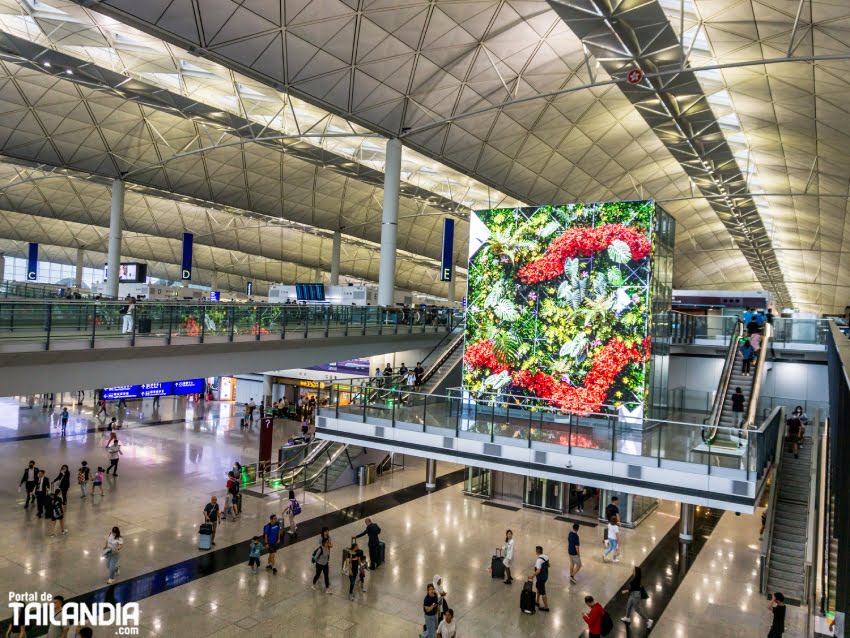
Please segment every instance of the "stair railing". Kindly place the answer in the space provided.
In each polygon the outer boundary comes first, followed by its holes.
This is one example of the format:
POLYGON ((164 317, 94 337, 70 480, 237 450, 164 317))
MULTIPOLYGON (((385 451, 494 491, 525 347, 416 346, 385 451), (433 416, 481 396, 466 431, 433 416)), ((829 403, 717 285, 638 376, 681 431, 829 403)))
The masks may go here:
POLYGON ((455 352, 457 348, 461 346, 464 340, 465 335, 461 333, 443 352, 433 365, 429 367, 423 376, 422 385, 428 382, 431 378, 441 367, 450 356, 455 352))
POLYGON ((765 364, 767 360, 767 354, 773 334, 773 325, 765 323, 763 327, 763 332, 761 344, 757 357, 755 371, 752 382, 747 413, 743 426, 745 431, 753 428, 757 418, 758 406, 758 402, 764 378, 766 374, 765 364))
POLYGON ((772 542, 779 488, 778 480, 783 458, 785 439, 786 424, 784 416, 784 410, 780 407, 781 413, 774 462, 771 469, 772 473, 772 479, 770 493, 768 500, 767 513, 759 560, 759 590, 762 594, 767 592, 769 567, 771 556, 772 542))
POLYGON ((743 324, 737 320, 731 334, 730 343, 721 373, 720 378, 711 413, 705 423, 707 427, 702 429, 702 438, 705 444, 711 444, 716 438, 718 433, 720 420, 726 397, 738 350, 738 342, 743 333, 743 324))

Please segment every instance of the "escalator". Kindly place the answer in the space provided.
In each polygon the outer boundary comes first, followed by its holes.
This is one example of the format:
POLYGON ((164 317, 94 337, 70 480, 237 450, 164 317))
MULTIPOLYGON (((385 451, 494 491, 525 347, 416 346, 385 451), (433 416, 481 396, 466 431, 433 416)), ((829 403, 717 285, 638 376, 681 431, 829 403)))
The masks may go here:
POLYGON ((730 343, 720 378, 711 414, 702 433, 704 444, 715 447, 741 448, 745 445, 747 437, 746 431, 754 427, 757 414, 757 407, 763 379, 765 374, 765 363, 773 328, 768 324, 764 324, 761 345, 749 377, 743 374, 743 359, 738 356, 744 329, 743 323, 737 322, 730 335, 730 343), (746 408, 739 428, 737 415, 733 411, 733 397, 737 388, 741 388, 746 408))

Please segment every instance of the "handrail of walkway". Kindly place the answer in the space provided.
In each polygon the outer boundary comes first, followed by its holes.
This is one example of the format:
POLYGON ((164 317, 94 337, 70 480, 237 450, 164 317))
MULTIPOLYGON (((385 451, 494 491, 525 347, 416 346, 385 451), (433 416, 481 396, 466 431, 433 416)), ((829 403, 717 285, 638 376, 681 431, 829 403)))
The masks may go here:
POLYGON ((767 590, 769 569, 771 557, 771 549, 774 527, 776 506, 779 490, 778 480, 783 458, 783 447, 785 443, 785 430, 786 426, 783 406, 776 406, 768 419, 775 418, 779 419, 779 434, 777 438, 773 464, 771 470, 773 481, 768 501, 766 518, 759 559, 759 591, 764 594, 767 590))
POLYGON ((762 340, 755 364, 755 368, 751 388, 747 413, 743 427, 747 430, 751 429, 757 418, 758 404, 764 379, 767 371, 765 366, 767 359, 767 354, 770 347, 773 334, 773 326, 769 324, 765 324, 763 328, 762 340))
POLYGON ((810 631, 811 619, 817 608, 816 603, 816 574, 818 537, 818 526, 820 511, 822 507, 821 497, 821 453, 823 425, 821 412, 819 408, 815 413, 814 424, 811 435, 812 439, 812 459, 810 469, 808 504, 808 516, 806 532, 806 545, 804 557, 805 562, 804 581, 802 605, 807 606, 806 617, 806 636, 811 635, 810 631))
POLYGON ((464 323, 464 311, 447 308, 435 308, 416 313, 407 308, 361 306, 206 303, 141 302, 134 305, 131 314, 126 314, 127 303, 123 301, 72 301, 57 300, 49 302, 17 301, 0 302, 0 351, 19 352, 59 349, 181 344, 339 336, 416 334, 450 332, 464 323))
POLYGON ((712 411, 708 420, 708 425, 711 429, 711 433, 707 438, 703 432, 703 440, 713 442, 716 438, 721 417, 725 402, 732 373, 734 369, 736 356, 738 351, 738 342, 740 337, 743 333, 743 327, 741 321, 736 321, 730 336, 730 343, 721 373, 718 387, 713 404, 712 411))
MULTIPOLYGON (((676 345, 695 345, 719 347, 728 345, 729 336, 733 327, 741 318, 736 315, 695 315, 673 310, 671 314, 671 344, 676 345)), ((774 348, 803 348, 809 350, 825 350, 828 343, 831 319, 809 319, 774 317, 772 324, 763 324, 772 326, 771 335, 774 348)))
MULTIPOLYGON (((510 444, 531 447, 539 442, 565 446, 571 454, 574 448, 594 449, 593 455, 615 460, 619 454, 652 458, 658 467, 669 460, 703 465, 707 474, 722 472, 722 468, 744 471, 747 480, 761 481, 773 458, 779 426, 774 413, 739 446, 731 447, 728 443, 718 444, 702 441, 702 424, 643 418, 619 414, 615 406, 603 406, 604 412, 569 412, 538 399, 533 405, 519 405, 513 401, 530 398, 507 395, 474 396, 465 390, 453 391, 444 396, 377 387, 358 379, 336 381, 319 390, 319 415, 366 423, 373 419, 388 427, 419 430, 459 438, 473 438, 492 443, 510 438, 510 444)), ((730 440, 739 429, 720 426, 719 430, 727 432, 730 440)))

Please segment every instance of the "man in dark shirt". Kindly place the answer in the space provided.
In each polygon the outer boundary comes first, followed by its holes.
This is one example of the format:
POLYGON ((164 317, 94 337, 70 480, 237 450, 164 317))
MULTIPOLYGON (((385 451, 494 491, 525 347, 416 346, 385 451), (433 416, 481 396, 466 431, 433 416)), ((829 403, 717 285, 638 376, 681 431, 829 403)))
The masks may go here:
POLYGON ((38 476, 34 490, 37 506, 37 515, 40 519, 43 515, 48 516, 50 512, 49 505, 50 481, 45 475, 44 470, 39 470, 38 476))
POLYGON ((579 523, 573 523, 572 530, 568 535, 568 553, 570 561, 570 581, 574 584, 577 582, 575 576, 580 570, 582 566, 582 563, 580 555, 580 541, 578 533, 579 527, 579 523))
POLYGON ((29 505, 31 501, 36 502, 36 497, 34 493, 39 473, 39 469, 37 468, 34 460, 30 460, 27 467, 24 471, 19 485, 25 485, 26 492, 27 496, 24 509, 28 509, 29 505))
POLYGON ((221 519, 220 510, 219 506, 217 502, 217 498, 214 494, 211 498, 209 503, 204 507, 204 516, 205 522, 210 523, 212 526, 211 545, 215 545, 214 539, 216 535, 217 527, 221 519))
POLYGON ((768 608, 773 613, 773 619, 768 638, 781 638, 784 633, 785 623, 786 607, 784 603, 784 595, 780 592, 775 592, 768 608))
POLYGON ((354 538, 359 538, 365 535, 368 535, 368 543, 370 570, 375 570, 378 565, 378 550, 380 542, 379 535, 382 529, 368 518, 366 518, 366 530, 354 538))
MULTIPOLYGON (((731 397, 732 403, 732 411, 736 426, 739 430, 738 434, 740 438, 744 436, 740 429, 744 418, 744 402, 745 398, 740 387, 736 387, 735 391, 731 397)), ((742 443, 739 441, 738 446, 741 447, 742 443)))

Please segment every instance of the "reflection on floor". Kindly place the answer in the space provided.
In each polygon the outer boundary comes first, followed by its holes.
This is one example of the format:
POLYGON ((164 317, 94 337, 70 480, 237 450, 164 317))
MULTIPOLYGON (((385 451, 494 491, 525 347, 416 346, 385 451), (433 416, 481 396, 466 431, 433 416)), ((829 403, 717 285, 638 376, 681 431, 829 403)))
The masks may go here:
MULTIPOLYGON (((738 516, 726 511, 720 520, 712 536, 653 631, 653 635, 674 638, 750 638, 754 636, 766 636, 770 627, 772 616, 767 608, 769 602, 758 590, 759 544, 758 540, 759 514, 751 516, 738 516)), ((786 614, 786 638, 795 638, 804 635, 804 614, 801 608, 788 606, 786 614)))

